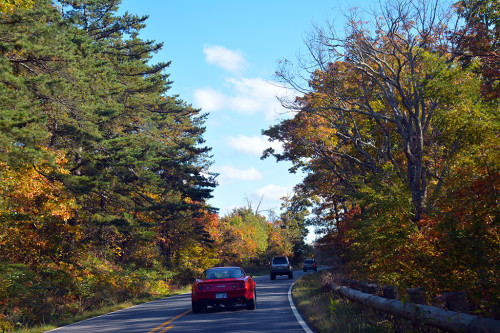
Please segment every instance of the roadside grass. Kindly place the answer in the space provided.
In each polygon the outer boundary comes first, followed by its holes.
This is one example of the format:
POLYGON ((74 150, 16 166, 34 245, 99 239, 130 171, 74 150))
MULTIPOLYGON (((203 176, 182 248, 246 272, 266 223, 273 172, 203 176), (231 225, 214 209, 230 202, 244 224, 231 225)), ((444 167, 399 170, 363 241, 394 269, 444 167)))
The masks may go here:
POLYGON ((393 324, 385 318, 346 299, 337 297, 334 293, 328 290, 324 286, 330 279, 328 270, 322 270, 316 273, 304 275, 295 283, 292 294, 295 304, 309 324, 314 330, 321 333, 326 332, 396 332, 393 328, 393 324))
POLYGON ((261 276, 270 274, 269 273, 269 267, 266 265, 250 265, 246 266, 241 266, 248 275, 257 276, 261 276))
POLYGON ((167 297, 190 292, 192 286, 188 285, 170 291, 169 294, 153 296, 145 298, 128 300, 127 302, 106 306, 98 309, 81 313, 67 319, 29 328, 23 328, 13 331, 13 333, 39 333, 51 330, 77 322, 127 308, 140 304, 160 299, 167 297))
MULTIPOLYGON (((98 309, 83 312, 66 319, 28 328, 19 328, 11 332, 14 333, 39 333, 51 330, 77 322, 127 308, 140 304, 167 297, 190 292, 191 290, 191 285, 185 285, 187 286, 176 287, 167 294, 163 295, 153 296, 145 298, 128 300, 127 302, 105 306, 98 309)), ((257 265, 244 267, 245 272, 253 276, 265 275, 269 273, 269 269, 267 266, 257 265)), ((0 332, 2 331, 0 327, 0 332)))

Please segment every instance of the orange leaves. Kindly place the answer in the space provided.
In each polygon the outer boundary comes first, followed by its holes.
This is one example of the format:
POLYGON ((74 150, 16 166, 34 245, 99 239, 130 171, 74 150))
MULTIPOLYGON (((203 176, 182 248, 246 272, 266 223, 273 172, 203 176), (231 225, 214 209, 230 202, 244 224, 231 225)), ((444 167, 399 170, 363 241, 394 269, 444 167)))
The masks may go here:
MULTIPOLYGON (((44 261, 44 256, 48 256, 52 261, 63 255, 62 242, 71 239, 76 240, 81 237, 81 230, 79 226, 67 222, 75 216, 77 206, 75 200, 65 190, 61 183, 47 179, 43 174, 50 174, 50 168, 27 165, 18 169, 11 168, 5 164, 0 164, 0 218, 4 226, 0 233, 0 256, 5 257, 14 262, 21 262, 33 265, 37 265, 44 261)), ((56 159, 59 164, 57 172, 66 173, 64 169, 65 159, 63 155, 58 155, 56 159)))
POLYGON ((269 233, 268 243, 269 243, 267 252, 271 255, 269 256, 280 254, 278 255, 292 256, 293 252, 292 245, 291 243, 287 241, 286 234, 285 230, 280 228, 273 224, 269 224, 269 229, 268 233, 269 233))
POLYGON ((219 242, 221 238, 222 234, 222 230, 220 228, 219 218, 218 214, 214 213, 205 212, 203 217, 199 219, 202 224, 203 225, 205 230, 209 233, 211 237, 215 242, 219 242))
MULTIPOLYGON (((286 230, 277 225, 267 222, 263 216, 255 213, 249 208, 238 208, 226 216, 220 217, 214 213, 206 213, 198 221, 208 233, 212 241, 212 248, 215 253, 218 265, 243 265, 251 261, 260 261, 264 257, 280 254, 291 255, 292 251, 292 247, 286 236, 286 230)), ((206 256, 213 255, 211 251, 205 253, 206 256)))
MULTIPOLYGON (((56 181, 51 181, 37 171, 36 167, 27 166, 18 170, 13 170, 5 165, 1 165, 0 173, 2 180, 2 186, 0 189, 7 207, 1 207, 7 209, 10 214, 14 213, 26 215, 35 215, 40 218, 55 218, 62 221, 66 221, 73 217, 76 209, 76 201, 65 192, 61 183, 56 181)), ((44 169, 44 173, 50 170, 44 169)), ((57 171, 63 171, 62 169, 57 171)))

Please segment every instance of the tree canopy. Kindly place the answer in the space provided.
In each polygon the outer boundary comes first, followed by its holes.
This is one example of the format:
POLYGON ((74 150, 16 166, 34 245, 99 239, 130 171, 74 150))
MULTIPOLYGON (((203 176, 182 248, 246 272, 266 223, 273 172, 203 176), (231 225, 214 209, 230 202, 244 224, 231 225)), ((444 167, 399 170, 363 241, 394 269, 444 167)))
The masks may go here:
MULTIPOLYGON (((85 302, 111 301, 120 295, 119 289, 135 290, 129 276, 141 268, 158 272, 177 271, 179 254, 191 244, 203 244, 204 240, 196 231, 202 228, 196 218, 216 209, 206 204, 216 183, 214 175, 210 173, 210 148, 203 145, 204 123, 207 115, 175 96, 169 95, 168 63, 151 63, 152 57, 163 45, 139 37, 147 18, 129 14, 117 15, 119 1, 58 1, 39 0, 30 9, 14 8, 7 14, 0 14, 0 163, 1 192, 0 209, 0 256, 1 278, 7 281, 2 288, 2 298, 11 300, 7 307, 24 306, 21 322, 36 323, 55 305, 49 301, 57 299, 71 307, 71 300, 61 298, 88 293, 85 302), (41 277, 38 281, 42 288, 19 291, 9 287, 24 281, 12 280, 12 270, 24 270, 41 277), (30 305, 25 305, 23 296, 40 300, 30 305), (95 293, 101 287, 112 294, 95 293), (44 294, 39 290, 54 290, 44 294)), ((153 284, 165 281, 165 276, 150 277, 153 284)), ((147 289, 137 288, 136 293, 152 291, 147 289)))
POLYGON ((311 57, 300 60, 309 76, 306 87, 302 84, 290 60, 283 60, 276 76, 300 94, 295 100, 283 100, 284 106, 295 112, 294 116, 264 130, 263 134, 283 143, 285 149, 282 154, 269 149, 262 156, 293 162, 292 170, 303 169, 308 174, 300 186, 310 196, 319 198, 313 220, 326 235, 323 240, 327 246, 337 246, 351 266, 352 271, 367 278, 401 286, 426 286, 435 294, 453 288, 465 288, 480 310, 490 314, 498 304, 491 302, 485 307, 479 295, 484 286, 492 286, 499 277, 498 266, 489 259, 499 255, 498 230, 498 197, 499 163, 498 154, 500 122, 495 69, 498 8, 490 2, 461 2, 451 9, 452 15, 436 1, 392 1, 382 5, 371 17, 362 16, 365 12, 354 10, 347 14, 345 30, 340 34, 332 23, 317 28, 306 43, 311 57), (489 37, 479 45, 469 43, 478 36, 478 23, 489 37), (454 227, 464 231, 460 236, 450 236, 454 227), (462 251, 464 238, 468 243, 468 253, 462 251))

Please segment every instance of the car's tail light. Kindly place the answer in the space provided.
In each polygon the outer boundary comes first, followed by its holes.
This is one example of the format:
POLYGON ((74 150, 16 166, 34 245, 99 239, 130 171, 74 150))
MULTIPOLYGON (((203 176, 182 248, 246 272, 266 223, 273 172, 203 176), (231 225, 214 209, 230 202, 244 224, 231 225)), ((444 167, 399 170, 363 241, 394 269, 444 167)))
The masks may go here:
POLYGON ((290 269, 290 265, 288 265, 288 269, 290 269))
POLYGON ((210 286, 208 285, 206 285, 205 289, 208 290, 210 290, 210 286))
POLYGON ((244 283, 240 283, 239 286, 239 288, 244 288, 245 284, 244 286, 244 283))
POLYGON ((203 285, 198 285, 198 291, 203 291, 203 285))

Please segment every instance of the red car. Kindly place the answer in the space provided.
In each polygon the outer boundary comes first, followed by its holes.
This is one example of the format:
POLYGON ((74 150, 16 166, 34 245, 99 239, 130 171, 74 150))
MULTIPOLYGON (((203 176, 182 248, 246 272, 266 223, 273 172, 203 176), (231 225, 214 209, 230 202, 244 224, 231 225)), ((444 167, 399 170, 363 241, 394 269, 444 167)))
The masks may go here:
POLYGON ((254 310, 256 307, 256 284, 252 277, 247 275, 240 267, 216 267, 205 270, 199 278, 194 281, 192 288, 192 311, 195 313, 200 313, 208 306, 215 306, 219 305, 230 306, 241 304, 245 305, 248 310, 254 310))

